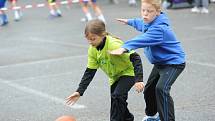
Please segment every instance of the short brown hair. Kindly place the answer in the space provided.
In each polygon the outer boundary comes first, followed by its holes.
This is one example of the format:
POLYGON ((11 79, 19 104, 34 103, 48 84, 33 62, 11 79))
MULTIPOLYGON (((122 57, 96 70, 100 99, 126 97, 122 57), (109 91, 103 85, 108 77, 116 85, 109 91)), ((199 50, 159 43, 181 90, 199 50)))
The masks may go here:
POLYGON ((106 35, 106 30, 105 23, 102 21, 98 19, 93 19, 95 20, 92 20, 88 22, 87 23, 85 29, 85 33, 86 37, 89 33, 95 34, 99 36, 103 36, 106 35))

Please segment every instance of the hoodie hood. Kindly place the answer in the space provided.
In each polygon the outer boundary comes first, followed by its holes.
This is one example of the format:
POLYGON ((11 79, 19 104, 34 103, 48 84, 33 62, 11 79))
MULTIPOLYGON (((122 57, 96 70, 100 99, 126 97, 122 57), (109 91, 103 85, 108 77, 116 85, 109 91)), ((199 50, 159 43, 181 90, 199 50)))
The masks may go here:
POLYGON ((165 25, 169 26, 169 21, 167 15, 165 13, 161 12, 160 15, 157 16, 151 23, 147 24, 146 23, 146 27, 148 27, 152 25, 162 25, 167 24, 165 25))

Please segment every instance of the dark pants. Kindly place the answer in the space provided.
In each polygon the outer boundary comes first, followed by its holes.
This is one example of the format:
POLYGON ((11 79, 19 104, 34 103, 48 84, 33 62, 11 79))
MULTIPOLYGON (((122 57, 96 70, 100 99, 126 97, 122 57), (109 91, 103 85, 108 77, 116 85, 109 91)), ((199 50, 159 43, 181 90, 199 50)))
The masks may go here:
POLYGON ((5 4, 6 0, 0 0, 0 8, 4 8, 5 6, 5 4))
POLYGON ((121 76, 111 87, 111 108, 110 117, 110 121, 134 121, 134 117, 133 114, 130 113, 127 107, 128 103, 127 104, 128 93, 130 89, 131 89, 135 82, 134 81, 134 77, 132 76, 121 76))
POLYGON ((151 116, 155 115, 158 112, 160 116, 161 121, 175 121, 174 108, 174 103, 172 98, 170 95, 170 90, 172 85, 180 74, 184 69, 185 68, 185 64, 181 64, 179 65, 154 65, 154 66, 147 82, 145 86, 144 93, 144 97, 146 105, 146 110, 145 108, 146 115, 151 116))

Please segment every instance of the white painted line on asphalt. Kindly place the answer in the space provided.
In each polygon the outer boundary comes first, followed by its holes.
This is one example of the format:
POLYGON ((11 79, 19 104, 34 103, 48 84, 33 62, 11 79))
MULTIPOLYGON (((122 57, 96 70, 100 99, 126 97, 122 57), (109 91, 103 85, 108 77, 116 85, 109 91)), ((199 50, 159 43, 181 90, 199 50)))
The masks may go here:
POLYGON ((43 3, 39 3, 41 4, 37 4, 37 6, 38 8, 43 7, 45 7, 45 4, 43 3))
POLYGON ((71 75, 74 73, 72 72, 67 72, 63 73, 51 74, 42 75, 42 76, 26 77, 28 78, 15 79, 13 80, 17 82, 18 81, 28 80, 32 80, 40 78, 44 78, 57 77, 62 76, 71 75))
POLYGON ((191 41, 200 40, 206 40, 207 39, 208 40, 210 38, 215 38, 215 34, 211 34, 213 35, 203 36, 201 36, 197 38, 192 37, 194 38, 188 38, 190 39, 184 38, 183 40, 189 41, 187 40, 191 41))
POLYGON ((211 31, 215 30, 215 28, 209 25, 205 25, 207 26, 201 26, 193 27, 193 29, 198 30, 204 30, 211 31))
POLYGON ((187 61, 188 63, 195 64, 199 65, 204 66, 215 68, 215 64, 208 63, 195 61, 189 61, 191 60, 187 61))
POLYGON ((87 45, 77 44, 72 43, 60 42, 52 40, 45 39, 43 38, 34 37, 30 37, 27 39, 25 39, 29 41, 29 40, 33 41, 37 41, 45 43, 49 43, 56 44, 64 45, 69 46, 67 45, 71 46, 84 48, 88 48, 89 46, 88 45, 86 46, 87 45))
POLYGON ((5 81, 4 80, 0 81, 0 82, 8 85, 9 86, 24 92, 27 93, 33 94, 43 98, 47 99, 51 101, 59 104, 64 104, 62 105, 67 106, 73 109, 81 109, 86 108, 86 106, 78 104, 77 103, 71 106, 67 105, 66 104, 65 100, 59 98, 45 93, 39 91, 23 86, 20 85, 9 81, 5 81))
POLYGON ((0 70, 1 68, 5 68, 15 66, 21 66, 29 64, 38 64, 50 62, 60 61, 68 59, 74 60, 72 59, 77 59, 85 57, 87 57, 87 55, 77 55, 75 56, 63 57, 61 58, 49 59, 37 61, 29 62, 19 63, 15 64, 7 65, 0 66, 0 70))

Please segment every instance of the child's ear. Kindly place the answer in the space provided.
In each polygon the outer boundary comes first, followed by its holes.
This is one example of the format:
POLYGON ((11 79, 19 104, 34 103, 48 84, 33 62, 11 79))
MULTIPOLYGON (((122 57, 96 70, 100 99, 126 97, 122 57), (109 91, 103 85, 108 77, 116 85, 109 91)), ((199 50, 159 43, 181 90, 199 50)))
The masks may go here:
POLYGON ((157 16, 159 16, 161 12, 161 9, 157 10, 157 16))

